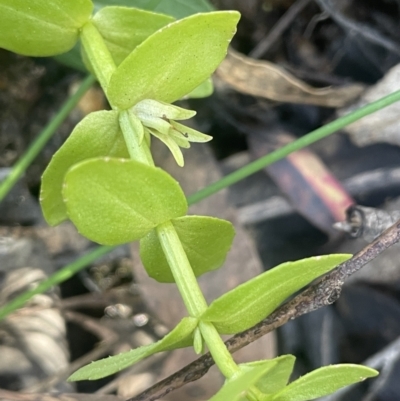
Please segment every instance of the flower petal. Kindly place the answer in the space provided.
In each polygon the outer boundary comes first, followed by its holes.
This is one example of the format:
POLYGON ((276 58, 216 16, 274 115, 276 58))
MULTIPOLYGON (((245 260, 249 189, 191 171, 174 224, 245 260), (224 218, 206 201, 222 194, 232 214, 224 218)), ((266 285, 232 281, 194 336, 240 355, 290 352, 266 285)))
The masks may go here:
POLYGON ((190 142, 181 135, 179 136, 174 136, 170 135, 172 138, 177 144, 179 146, 183 148, 190 148, 190 142))
POLYGON ((150 133, 155 136, 163 142, 170 150, 179 166, 182 167, 184 166, 184 162, 183 155, 178 145, 174 140, 173 138, 169 136, 155 130, 149 129, 150 133))
POLYGON ((213 139, 212 136, 207 135, 200 132, 191 128, 181 124, 174 121, 170 121, 172 127, 169 132, 170 135, 175 137, 178 135, 183 135, 188 141, 193 142, 197 142, 202 143, 207 142, 213 139))
POLYGON ((147 114, 142 114, 138 117, 143 124, 143 125, 149 128, 151 128, 160 132, 166 135, 168 135, 169 132, 171 128, 171 124, 167 121, 161 118, 157 117, 147 114))
POLYGON ((142 115, 150 115, 155 116, 166 119, 181 120, 185 120, 190 118, 196 115, 196 111, 184 109, 174 105, 158 101, 151 99, 145 99, 136 104, 133 108, 134 112, 140 119, 142 115))

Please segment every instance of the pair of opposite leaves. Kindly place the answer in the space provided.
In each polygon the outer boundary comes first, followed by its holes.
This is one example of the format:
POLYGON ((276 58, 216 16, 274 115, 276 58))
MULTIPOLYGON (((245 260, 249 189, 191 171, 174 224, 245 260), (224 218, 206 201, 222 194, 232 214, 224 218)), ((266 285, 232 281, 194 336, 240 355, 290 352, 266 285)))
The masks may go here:
POLYGON ((234 230, 230 222, 216 218, 201 216, 185 216, 187 211, 187 201, 178 183, 163 170, 128 159, 126 147, 119 127, 117 111, 99 111, 91 114, 79 123, 63 146, 54 156, 44 174, 42 180, 41 203, 46 220, 54 226, 69 217, 83 235, 101 244, 114 245, 141 239, 141 254, 143 262, 150 276, 162 282, 173 282, 173 278, 154 229, 160 224, 168 220, 172 221, 195 273, 197 276, 219 267, 223 262, 233 240, 234 230))
MULTIPOLYGON (((87 23, 92 23, 103 34, 113 56, 120 65, 115 71, 106 93, 113 106, 122 109, 130 107, 143 98, 155 98, 162 101, 172 102, 199 86, 215 69, 224 56, 238 19, 238 13, 223 12, 196 15, 176 22, 148 37, 141 45, 136 45, 147 35, 171 21, 170 17, 122 7, 105 7, 89 22, 92 4, 86 0, 77 1, 73 5, 68 2, 46 2, 45 6, 40 0, 29 6, 4 0, 0 4, 2 25, 9 26, 12 35, 2 32, 0 38, 1 46, 20 53, 39 56, 56 54, 68 50, 78 39, 79 29, 87 23), (152 23, 146 25, 146 30, 135 36, 141 17, 152 23), (25 24, 32 29, 28 48, 24 36, 25 24)), ((232 241, 233 231, 230 223, 206 217, 184 217, 188 206, 182 192, 176 182, 161 170, 141 165, 133 161, 103 159, 83 161, 89 159, 104 156, 128 157, 118 125, 116 112, 101 112, 88 117, 77 128, 72 136, 56 155, 44 175, 41 196, 42 206, 45 217, 50 224, 57 224, 68 216, 88 238, 103 244, 119 244, 142 238, 160 223, 181 217, 173 222, 177 230, 186 233, 201 228, 204 234, 202 242, 209 242, 204 253, 209 263, 199 263, 198 275, 220 266, 232 241), (133 186, 138 191, 130 191, 133 186), (216 251, 210 253, 210 247, 216 251)), ((167 275, 155 277, 161 281, 173 281, 169 269, 167 275)), ((188 241, 186 245, 194 250, 195 246, 188 241)), ((154 243, 151 233, 147 242, 154 243)), ((196 242, 198 248, 199 237, 196 242)))
MULTIPOLYGON (((313 371, 287 385, 293 369, 295 357, 291 355, 284 355, 273 359, 240 364, 238 373, 226 382, 220 391, 212 397, 209 401, 247 401, 246 393, 255 387, 263 393, 258 401, 303 401, 312 400, 332 393, 343 387, 378 375, 375 370, 367 367, 350 364, 333 365, 320 368, 313 371)), ((70 381, 83 380, 94 380, 111 375, 157 352, 192 346, 193 338, 192 334, 197 326, 196 318, 184 318, 174 330, 158 342, 92 363, 80 369, 69 378, 70 381)))

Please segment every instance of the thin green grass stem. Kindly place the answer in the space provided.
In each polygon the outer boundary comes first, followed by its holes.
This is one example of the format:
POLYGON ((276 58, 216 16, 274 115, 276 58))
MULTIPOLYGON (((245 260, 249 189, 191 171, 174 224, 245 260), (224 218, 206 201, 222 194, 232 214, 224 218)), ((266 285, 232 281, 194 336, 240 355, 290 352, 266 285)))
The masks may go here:
POLYGON ((245 178, 267 166, 272 164, 277 161, 282 159, 291 153, 304 148, 362 118, 394 103, 400 100, 400 90, 367 105, 349 114, 339 118, 313 131, 291 143, 256 160, 239 169, 188 197, 188 203, 192 204, 196 203, 233 184, 245 178))
POLYGON ((39 284, 36 288, 27 291, 13 299, 0 309, 0 320, 4 319, 8 315, 12 312, 21 307, 35 295, 43 293, 50 289, 52 287, 66 281, 89 264, 101 257, 112 251, 116 247, 106 246, 102 246, 96 248, 92 251, 79 258, 79 259, 61 269, 39 284))
MULTIPOLYGON (((192 205, 237 182, 247 177, 268 165, 285 157, 292 152, 303 148, 327 136, 364 117, 388 106, 400 100, 400 90, 365 106, 318 129, 310 133, 290 144, 269 154, 230 174, 218 181, 188 197, 188 204, 192 205)), ((108 253, 116 247, 100 246, 93 251, 82 257, 73 263, 66 266, 46 280, 41 283, 37 288, 20 295, 0 309, 0 320, 4 319, 6 316, 22 306, 34 295, 44 292, 52 286, 62 282, 91 263, 99 257, 108 253)))
POLYGON ((90 74, 81 84, 78 89, 63 105, 59 111, 33 142, 13 167, 10 173, 0 184, 0 202, 2 201, 23 174, 58 128, 77 104, 82 97, 93 84, 97 80, 90 74))

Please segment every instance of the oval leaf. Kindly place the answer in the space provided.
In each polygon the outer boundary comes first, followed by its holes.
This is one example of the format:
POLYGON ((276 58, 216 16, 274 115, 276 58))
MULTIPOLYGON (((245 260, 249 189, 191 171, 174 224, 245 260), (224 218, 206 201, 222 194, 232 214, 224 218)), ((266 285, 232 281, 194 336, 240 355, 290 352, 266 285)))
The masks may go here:
POLYGON ((42 177, 40 201, 45 219, 51 225, 56 225, 68 218, 66 208, 62 196, 62 188, 64 177, 67 172, 73 165, 90 158, 110 156, 117 157, 129 158, 123 135, 119 127, 117 111, 98 111, 88 115, 77 125, 61 148, 57 151, 51 160, 42 177))
POLYGON ((245 371, 241 371, 231 379, 227 380, 223 387, 208 401, 237 401, 243 398, 244 392, 254 385, 257 381, 271 369, 274 367, 275 363, 267 363, 261 365, 252 367, 245 371))
POLYGON ((40 0, 29 1, 23 0, 0 0, 0 47, 21 54, 31 56, 50 56, 66 52, 72 48, 78 40, 79 34, 79 30, 89 19, 92 12, 93 5, 90 0, 60 0, 56 1, 40 0))
POLYGON ((229 42, 234 34, 239 17, 239 13, 233 12, 217 12, 194 15, 170 24, 156 32, 138 46, 120 65, 112 76, 108 88, 108 98, 112 105, 122 109, 127 109, 144 99, 153 99, 170 103, 191 92, 211 75, 225 56, 229 42))
MULTIPOLYGON (((206 0, 192 0, 189 2, 182 2, 182 0, 157 0, 155 3, 154 0, 135 0, 135 7, 148 10, 159 13, 167 14, 176 18, 183 18, 196 13, 214 11, 213 6, 206 0)), ((74 47, 71 51, 64 55, 61 55, 56 57, 58 61, 71 67, 79 70, 86 71, 86 69, 82 62, 79 48, 74 47)), ((94 0, 95 10, 97 10, 109 5, 109 0, 94 0)), ((132 0, 118 0, 115 5, 130 7, 132 4, 132 0)))
MULTIPOLYGON (((135 7, 153 11, 170 15, 176 18, 183 18, 189 15, 197 13, 213 11, 214 9, 208 0, 192 0, 188 1, 176 0, 135 0, 135 7)), ((110 4, 110 0, 95 0, 94 2, 96 9, 110 4)), ((113 0, 114 4, 129 6, 132 6, 132 0, 113 0)))
POLYGON ((250 368, 258 366, 266 366, 271 363, 274 363, 274 366, 264 375, 258 380, 256 384, 257 388, 265 394, 271 394, 281 390, 286 386, 288 382, 293 370, 294 364, 296 358, 292 355, 284 355, 268 360, 258 361, 240 364, 239 366, 242 371, 246 371, 250 368))
POLYGON ((272 312, 287 298, 316 278, 326 273, 342 262, 350 258, 350 254, 338 254, 313 257, 293 262, 284 263, 252 279, 228 292, 213 302, 202 316, 201 320, 212 322, 220 334, 233 334, 247 329, 258 323, 272 312))
POLYGON ((178 183, 168 174, 161 169, 149 166, 133 160, 104 158, 85 161, 72 167, 66 175, 63 190, 63 196, 69 218, 73 221, 81 234, 98 243, 108 245, 116 245, 140 239, 159 224, 163 222, 186 214, 187 208, 186 199, 178 183))
MULTIPOLYGON (((186 216, 181 218, 173 219, 172 221, 195 275, 199 276, 209 271, 216 269, 222 265, 231 246, 235 232, 231 223, 225 220, 204 216, 186 216)), ((160 282, 174 282, 173 276, 158 239, 156 231, 154 230, 140 240, 140 255, 144 266, 149 276, 160 282)))
POLYGON ((272 398, 273 401, 301 401, 312 400, 332 393, 345 386, 362 381, 368 378, 376 376, 379 373, 375 370, 364 366, 349 364, 341 364, 323 367, 315 370, 303 376, 290 384, 272 398))
POLYGON ((149 356, 159 352, 192 346, 193 341, 192 334, 197 325, 197 319, 188 317, 182 319, 180 323, 168 334, 162 339, 155 343, 143 346, 115 356, 108 357, 92 363, 83 367, 71 375, 67 381, 92 380, 96 380, 116 373, 132 365, 149 356))
POLYGON ((117 66, 131 53, 134 48, 159 29, 175 20, 173 17, 129 7, 109 6, 111 7, 105 7, 95 14, 92 21, 102 36, 117 66))

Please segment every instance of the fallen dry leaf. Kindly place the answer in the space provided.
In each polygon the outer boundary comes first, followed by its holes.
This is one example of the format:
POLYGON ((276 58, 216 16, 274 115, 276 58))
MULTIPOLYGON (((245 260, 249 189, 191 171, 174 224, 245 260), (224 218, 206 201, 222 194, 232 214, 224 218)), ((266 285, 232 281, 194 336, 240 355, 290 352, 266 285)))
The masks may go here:
MULTIPOLYGON (((264 169, 291 202, 294 208, 310 222, 331 237, 335 237, 338 233, 332 228, 333 223, 344 220, 346 209, 355 202, 341 184, 329 170, 318 156, 309 149, 303 149, 292 153, 285 158, 269 166, 264 169)), ((280 129, 271 130, 261 130, 249 136, 249 146, 251 154, 255 157, 260 157, 295 140, 290 134, 280 129)))
POLYGON ((241 93, 265 98, 276 101, 307 104, 329 107, 342 107, 356 98, 363 92, 365 87, 360 84, 352 84, 344 86, 333 87, 315 88, 305 83, 274 63, 252 59, 230 49, 227 56, 217 70, 217 77, 236 90, 241 93))

